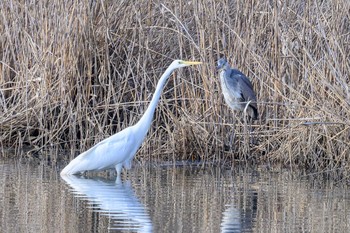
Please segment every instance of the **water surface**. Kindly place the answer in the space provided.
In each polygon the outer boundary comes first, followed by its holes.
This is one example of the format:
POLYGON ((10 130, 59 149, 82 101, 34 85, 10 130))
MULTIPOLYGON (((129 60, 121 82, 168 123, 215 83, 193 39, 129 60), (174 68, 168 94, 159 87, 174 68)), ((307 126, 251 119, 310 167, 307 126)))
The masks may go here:
POLYGON ((350 232, 350 203, 348 186, 340 182, 335 182, 316 176, 292 173, 288 171, 267 172, 236 168, 232 169, 208 166, 191 166, 153 165, 141 166, 136 162, 128 175, 124 175, 121 180, 116 180, 113 174, 103 173, 87 177, 75 176, 60 178, 58 165, 48 165, 44 163, 12 160, 0 160, 0 232, 350 232))

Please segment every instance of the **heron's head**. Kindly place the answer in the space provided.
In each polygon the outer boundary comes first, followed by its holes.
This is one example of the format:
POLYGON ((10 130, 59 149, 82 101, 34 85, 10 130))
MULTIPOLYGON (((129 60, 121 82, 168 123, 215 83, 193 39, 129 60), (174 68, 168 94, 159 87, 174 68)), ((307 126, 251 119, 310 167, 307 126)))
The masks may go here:
POLYGON ((174 60, 171 65, 171 67, 175 68, 174 69, 188 66, 202 64, 202 62, 194 61, 188 61, 178 60, 174 60))
POLYGON ((220 58, 217 62, 218 66, 217 67, 218 70, 226 69, 229 68, 229 65, 226 59, 224 58, 220 58))

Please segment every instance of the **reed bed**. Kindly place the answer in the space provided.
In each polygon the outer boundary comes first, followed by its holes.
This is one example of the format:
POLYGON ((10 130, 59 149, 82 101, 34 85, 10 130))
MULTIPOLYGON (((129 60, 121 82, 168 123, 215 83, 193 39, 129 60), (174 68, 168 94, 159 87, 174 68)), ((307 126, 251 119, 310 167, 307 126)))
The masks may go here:
POLYGON ((350 2, 343 0, 319 1, 292 0, 285 3, 259 0, 245 1, 145 1, 37 1, 9 0, 0 2, 0 148, 30 148, 36 151, 55 148, 71 151, 70 158, 105 138, 132 124, 136 123, 147 107, 159 78, 173 59, 199 60, 205 63, 200 66, 180 69, 173 74, 164 90, 148 136, 137 156, 140 159, 183 160, 198 160, 212 162, 254 161, 263 164, 279 164, 325 170, 349 171, 350 135, 349 53, 350 49, 350 2), (221 56, 226 56, 231 64, 243 71, 251 80, 257 93, 260 119, 253 124, 251 133, 240 115, 232 112, 223 101, 216 69, 216 60, 221 56), (228 145, 234 132, 233 147, 228 145))

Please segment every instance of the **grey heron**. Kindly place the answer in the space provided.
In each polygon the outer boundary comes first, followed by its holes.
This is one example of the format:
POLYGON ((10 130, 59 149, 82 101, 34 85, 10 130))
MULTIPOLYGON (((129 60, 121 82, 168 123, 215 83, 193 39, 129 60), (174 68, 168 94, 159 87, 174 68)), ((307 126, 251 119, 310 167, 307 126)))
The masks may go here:
POLYGON ((250 121, 258 119, 258 112, 256 96, 252 85, 250 81, 243 73, 236 69, 232 69, 229 64, 225 58, 220 58, 217 63, 218 63, 218 67, 222 91, 226 104, 233 110, 242 112, 246 112, 250 119, 250 121))

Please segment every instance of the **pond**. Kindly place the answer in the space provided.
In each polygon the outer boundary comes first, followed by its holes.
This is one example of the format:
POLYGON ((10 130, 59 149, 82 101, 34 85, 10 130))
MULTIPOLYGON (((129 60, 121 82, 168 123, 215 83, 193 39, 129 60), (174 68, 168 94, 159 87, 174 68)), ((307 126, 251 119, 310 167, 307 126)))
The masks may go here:
POLYGON ((0 232, 350 232, 350 197, 348 184, 338 182, 315 176, 283 170, 269 172, 257 169, 229 168, 188 164, 145 164, 135 161, 129 174, 124 174, 121 180, 116 180, 114 174, 106 172, 85 177, 77 176, 60 177, 59 173, 62 167, 45 163, 1 159, 0 164, 0 232))

